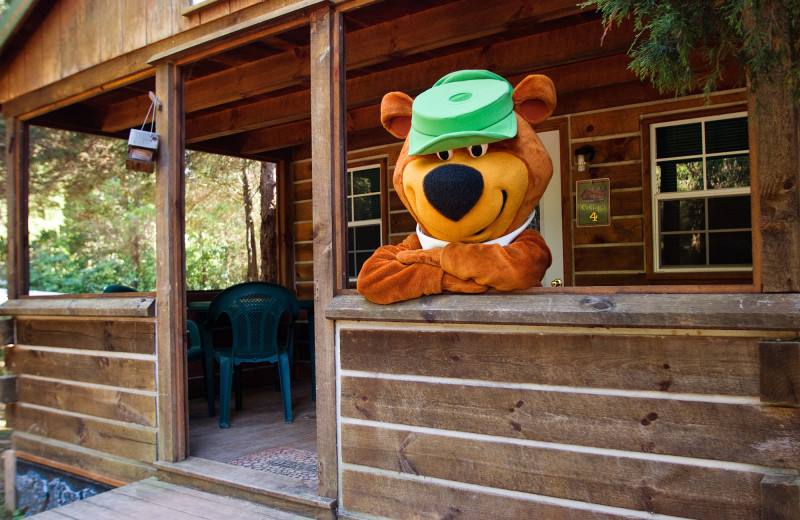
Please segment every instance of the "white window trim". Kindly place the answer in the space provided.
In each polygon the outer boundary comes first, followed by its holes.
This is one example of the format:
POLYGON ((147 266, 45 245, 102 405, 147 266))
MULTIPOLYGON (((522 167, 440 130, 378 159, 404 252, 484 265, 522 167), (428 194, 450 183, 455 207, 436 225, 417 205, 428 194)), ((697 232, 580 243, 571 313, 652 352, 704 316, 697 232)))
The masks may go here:
MULTIPOLYGON (((649 159, 651 178, 651 213, 653 234, 652 238, 653 260, 653 272, 661 274, 666 273, 689 273, 693 274, 702 273, 727 272, 752 272, 752 266, 700 265, 673 267, 661 267, 660 251, 661 223, 659 219, 659 202, 669 200, 680 200, 692 198, 718 198, 732 196, 751 195, 751 187, 727 188, 712 190, 707 189, 681 192, 657 193, 657 161, 656 134, 657 128, 749 116, 746 111, 741 111, 717 115, 675 120, 649 124, 650 146, 650 155, 649 159)), ((717 156, 726 156, 738 153, 749 153, 749 149, 705 154, 705 125, 702 125, 702 156, 704 161, 717 156)), ((669 160, 678 160, 698 157, 694 155, 683 157, 670 157, 669 160)), ((704 167, 704 187, 706 183, 704 167)), ((681 234, 686 232, 674 232, 674 234, 681 234)), ((726 231, 724 228, 716 231, 726 231)), ((708 234, 708 229, 703 232, 708 234)), ((708 219, 706 215, 706 224, 708 219)))
MULTIPOLYGON (((377 218, 365 220, 350 220, 348 215, 347 225, 347 229, 366 226, 378 224, 379 228, 379 236, 383 237, 383 222, 382 215, 377 218)), ((374 164, 350 168, 347 169, 348 181, 351 177, 350 174, 358 171, 376 169, 382 174, 383 171, 379 162, 374 164)), ((372 192, 364 194, 354 194, 354 186, 350 186, 351 194, 347 196, 347 202, 349 206, 351 198, 374 195, 376 193, 382 197, 382 193, 380 187, 378 192, 372 192)), ((358 272, 354 277, 347 276, 350 282, 357 281, 358 272)), ((352 252, 348 246, 347 253, 348 264, 352 252)), ((383 245, 383 239, 381 238, 381 245, 383 245)))

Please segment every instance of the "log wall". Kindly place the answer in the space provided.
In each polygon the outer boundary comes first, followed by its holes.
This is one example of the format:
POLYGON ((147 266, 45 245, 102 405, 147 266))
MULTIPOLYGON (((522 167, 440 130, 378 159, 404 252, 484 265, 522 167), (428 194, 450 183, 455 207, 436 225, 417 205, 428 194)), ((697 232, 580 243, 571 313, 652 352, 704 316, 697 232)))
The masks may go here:
POLYGON ((157 415, 155 321, 153 317, 153 298, 141 298, 133 311, 114 308, 122 298, 96 298, 97 307, 90 309, 89 298, 79 301, 85 308, 80 313, 69 309, 69 299, 50 299, 48 309, 30 307, 43 300, 15 300, 7 303, 0 311, 14 314, 14 342, 6 350, 7 371, 19 376, 18 400, 7 407, 7 424, 13 430, 12 445, 17 457, 51 465, 98 481, 116 484, 131 482, 154 474, 151 464, 157 459, 157 415))
MULTIPOLYGON (((652 245, 649 202, 650 196, 648 158, 643 156, 643 121, 665 115, 686 114, 687 118, 719 111, 746 111, 744 90, 732 90, 716 94, 707 99, 703 96, 660 100, 592 110, 590 105, 575 106, 575 92, 565 92, 565 107, 547 124, 549 129, 559 122, 568 129, 561 142, 571 159, 575 149, 588 144, 595 148, 595 157, 587 171, 579 172, 569 164, 567 177, 550 181, 562 183, 562 204, 566 209, 564 257, 569 263, 564 272, 573 273, 566 285, 585 286, 752 283, 752 273, 725 274, 647 275, 652 245), (591 178, 609 178, 611 190, 611 226, 577 228, 575 214, 575 182, 591 178), (581 112, 567 113, 562 111, 580 108, 581 112)), ((308 148, 298 147, 293 167, 293 201, 291 218, 294 223, 294 274, 298 294, 306 298, 313 297, 311 161, 308 148)), ((402 144, 381 129, 374 129, 368 140, 388 143, 384 145, 359 147, 359 137, 351 141, 348 156, 348 167, 386 163, 385 183, 389 199, 384 221, 388 229, 389 244, 397 244, 415 231, 415 222, 396 195, 392 183, 394 168, 402 144)), ((377 106, 370 111, 377 120, 380 111, 377 106)), ((624 99, 625 86, 620 88, 624 99)))
MULTIPOLYGON (((726 309, 704 294, 705 312, 685 300, 686 317, 667 323, 684 312, 671 306, 672 297, 650 295, 651 305, 639 297, 608 297, 603 301, 614 306, 586 306, 568 296, 555 302, 522 296, 480 317, 480 310, 497 302, 468 296, 452 303, 438 296, 416 303, 377 309, 352 297, 342 297, 329 308, 329 317, 337 317, 337 341, 339 358, 341 505, 343 518, 363 518, 364 514, 398 518, 518 518, 581 519, 652 518, 652 514, 695 519, 727 519, 794 518, 791 507, 777 490, 800 490, 800 404, 783 390, 772 392, 776 381, 797 381, 798 329, 789 326, 791 313, 777 318, 767 331, 731 323, 731 330, 716 328, 726 309), (560 326, 557 321, 570 314, 587 326, 560 326), (597 326, 607 317, 638 326, 597 326), (553 302, 553 322, 540 321, 535 308, 545 315, 553 302), (663 317, 645 315, 650 305, 664 309, 663 317), (721 313, 711 319, 714 306, 721 313)), ((738 301, 749 308, 747 296, 738 301)))

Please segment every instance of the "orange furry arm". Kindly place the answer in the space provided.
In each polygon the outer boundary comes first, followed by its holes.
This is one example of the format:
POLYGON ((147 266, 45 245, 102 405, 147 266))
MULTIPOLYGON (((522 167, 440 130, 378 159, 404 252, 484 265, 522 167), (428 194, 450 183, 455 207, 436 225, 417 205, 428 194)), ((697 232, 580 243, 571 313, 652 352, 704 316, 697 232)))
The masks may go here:
POLYGON ((550 252, 541 235, 537 231, 525 230, 508 246, 480 244, 469 244, 453 243, 446 245, 441 254, 440 263, 445 272, 465 281, 471 281, 503 291, 523 289, 541 285, 541 280, 552 261, 550 252))
POLYGON ((365 262, 358 277, 357 286, 358 292, 374 303, 386 304, 430 294, 437 294, 442 292, 443 271, 440 267, 423 262, 406 264, 397 259, 398 253, 409 251, 422 250, 416 234, 410 236, 400 244, 396 246, 382 246, 365 262))

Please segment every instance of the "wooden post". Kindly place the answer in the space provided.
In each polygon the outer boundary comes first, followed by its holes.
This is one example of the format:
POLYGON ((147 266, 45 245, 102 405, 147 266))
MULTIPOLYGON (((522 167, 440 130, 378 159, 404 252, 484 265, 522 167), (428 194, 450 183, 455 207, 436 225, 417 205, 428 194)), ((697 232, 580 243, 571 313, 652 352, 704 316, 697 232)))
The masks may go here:
POLYGON ((338 495, 335 364, 334 349, 334 323, 325 319, 325 309, 336 293, 346 282, 345 250, 346 222, 343 222, 345 200, 343 195, 346 161, 344 36, 342 14, 327 6, 311 14, 311 105, 313 230, 314 239, 313 248, 315 292, 315 347, 317 398, 317 428, 319 471, 319 495, 335 499, 338 495))
POLYGON ((13 512, 16 508, 17 499, 16 494, 15 478, 16 474, 16 458, 14 450, 6 450, 3 454, 4 464, 4 480, 5 506, 7 510, 13 512))
MULTIPOLYGON (((783 83, 790 72, 787 64, 758 79, 756 93, 748 95, 748 111, 750 122, 750 144, 752 161, 751 168, 751 195, 755 200, 754 208, 759 211, 753 215, 754 229, 760 228, 760 256, 758 249, 758 243, 754 244, 754 271, 761 265, 760 275, 763 292, 800 292, 800 110, 796 101, 783 83)), ((791 41, 788 25, 791 14, 778 2, 771 0, 762 3, 761 12, 753 16, 765 15, 781 24, 787 41, 791 41)), ((758 273, 754 272, 754 282, 758 282, 758 273)))
POLYGON ((8 244, 7 283, 8 299, 15 299, 28 294, 30 281, 29 272, 28 199, 29 193, 29 128, 27 124, 15 117, 6 119, 7 181, 8 225, 8 244))
POLYGON ((159 63, 156 69, 156 93, 163 106, 156 114, 156 127, 160 141, 156 164, 157 187, 156 192, 157 268, 156 279, 157 308, 156 325, 159 433, 158 444, 158 459, 175 463, 186 457, 188 449, 188 418, 186 384, 187 379, 184 338, 186 327, 186 288, 184 239, 185 229, 184 140, 184 82, 181 69, 173 63, 159 63))
POLYGON ((765 475, 761 482, 762 514, 762 520, 800 520, 800 478, 792 475, 765 475))
POLYGON ((759 345, 760 396, 762 402, 783 406, 800 407, 800 396, 797 391, 800 387, 800 341, 761 341, 759 345))

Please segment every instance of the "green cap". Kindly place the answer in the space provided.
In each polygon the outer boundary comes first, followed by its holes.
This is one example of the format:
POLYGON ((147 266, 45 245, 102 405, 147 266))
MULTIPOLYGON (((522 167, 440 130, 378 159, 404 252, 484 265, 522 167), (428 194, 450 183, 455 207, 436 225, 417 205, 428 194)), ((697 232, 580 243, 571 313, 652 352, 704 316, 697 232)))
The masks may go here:
POLYGON ((411 128, 409 136, 409 155, 421 155, 451 149, 494 142, 514 137, 517 132, 516 117, 513 110, 512 87, 504 78, 486 70, 464 70, 448 74, 435 83, 433 87, 419 95, 413 102, 411 128))

